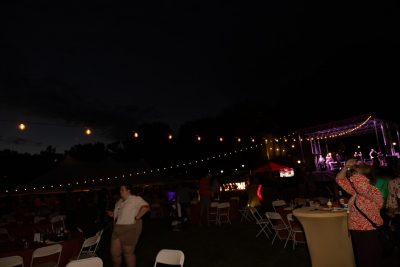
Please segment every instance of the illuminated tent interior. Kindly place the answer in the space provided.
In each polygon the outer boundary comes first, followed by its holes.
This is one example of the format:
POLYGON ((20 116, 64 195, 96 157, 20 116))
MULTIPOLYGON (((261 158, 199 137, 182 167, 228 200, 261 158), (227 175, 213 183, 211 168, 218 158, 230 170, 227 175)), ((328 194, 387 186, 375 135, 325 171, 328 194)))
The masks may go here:
POLYGON ((275 163, 271 161, 257 168, 254 172, 255 174, 260 173, 264 173, 279 172, 281 178, 282 177, 290 177, 294 176, 294 172, 293 168, 275 163))

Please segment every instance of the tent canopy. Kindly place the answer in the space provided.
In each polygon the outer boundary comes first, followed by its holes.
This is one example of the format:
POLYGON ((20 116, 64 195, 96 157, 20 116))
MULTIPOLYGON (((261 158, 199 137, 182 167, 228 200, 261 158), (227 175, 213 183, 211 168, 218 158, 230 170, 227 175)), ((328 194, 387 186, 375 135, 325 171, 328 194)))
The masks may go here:
POLYGON ((289 171, 293 170, 293 168, 282 165, 273 162, 269 162, 257 168, 254 172, 257 173, 269 172, 276 171, 289 171))

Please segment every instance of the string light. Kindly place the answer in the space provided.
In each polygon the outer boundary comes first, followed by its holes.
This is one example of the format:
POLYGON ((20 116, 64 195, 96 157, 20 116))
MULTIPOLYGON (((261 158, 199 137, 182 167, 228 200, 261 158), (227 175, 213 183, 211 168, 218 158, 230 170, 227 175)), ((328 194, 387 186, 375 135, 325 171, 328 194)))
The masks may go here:
POLYGON ((335 134, 329 134, 331 133, 326 134, 316 135, 310 138, 307 138, 307 141, 313 141, 314 139, 318 140, 332 138, 340 137, 346 135, 350 134, 358 130, 364 126, 372 117, 371 115, 367 117, 368 118, 358 125, 352 128, 336 132, 335 134))
POLYGON ((26 124, 22 123, 21 122, 18 126, 18 129, 22 131, 26 130, 26 124))
MULTIPOLYGON (((224 153, 223 155, 225 156, 232 155, 239 152, 248 151, 249 149, 253 149, 253 146, 249 146, 251 147, 246 147, 238 150, 234 150, 234 152, 224 153)), ((85 134, 90 135, 92 134, 92 130, 90 128, 86 128, 85 133, 85 134)), ((277 143, 279 139, 287 141, 288 140, 281 138, 283 137, 278 137, 280 138, 271 139, 271 141, 275 140, 277 143)), ((200 135, 196 135, 197 142, 202 140, 202 138, 200 135)), ((137 132, 133 132, 133 136, 137 138, 139 137, 139 133, 137 132)), ((193 164, 195 163, 204 162, 204 159, 202 159, 198 161, 196 160, 193 164)), ((172 134, 168 134, 168 139, 172 139, 173 138, 172 134)), ((250 138, 251 142, 254 143, 256 142, 255 138, 250 138)), ((236 138, 237 142, 241 142, 243 140, 240 138, 236 138)), ((221 142, 223 141, 223 137, 219 137, 219 141, 221 142)), ((256 145, 255 143, 254 147, 255 148, 259 147, 257 143, 256 145)), ((267 138, 264 138, 265 142, 269 142, 267 138)), ((207 157, 206 160, 209 161, 211 157, 207 157)), ((218 159, 222 157, 221 153, 218 157, 218 159)), ((193 162, 189 162, 186 164, 191 165, 192 163, 193 162)), ((154 170, 148 170, 151 174, 154 170)), ((77 186, 80 182, 74 182, 77 186)), ((90 180, 94 183, 95 183, 95 179, 90 180)), ((211 158, 216 159, 216 155, 211 158)), ((173 165, 168 168, 173 169, 173 165)), ((167 166, 162 169, 167 170, 167 166)), ((99 181, 103 181, 102 177, 101 179, 100 177, 99 181)), ((264 145, 259 143, 260 147, 264 145)), ((107 177, 107 180, 110 180, 110 177, 107 177)), ((33 187, 33 190, 36 190, 36 187, 33 187)), ((269 150, 273 150, 272 146, 269 150)), ((275 150, 279 151, 279 147, 275 150)), ((184 162, 181 166, 185 166, 184 162)), ((115 180, 119 177, 115 176, 115 180)), ((86 184, 86 180, 82 183, 86 184)), ((68 186, 72 185, 68 182, 68 186)), ((146 171, 144 171, 143 174, 146 174, 146 171)), ((43 189, 45 189, 45 186, 42 186, 43 189)), ((25 129, 27 127, 21 126, 25 129)), ((138 176, 139 172, 135 174, 138 176)), ((181 165, 177 165, 178 168, 181 165)), ((161 169, 157 169, 158 172, 161 169)), ((129 174, 130 177, 133 174, 129 174)), ((122 177, 126 177, 123 174, 122 177)), ((60 187, 62 187, 62 184, 60 184, 60 187)), ((10 192, 7 189, 6 192, 10 192)), ((242 165, 243 169, 244 165, 242 165)), ((53 186, 50 187, 53 188, 53 186)))
POLYGON ((92 130, 90 128, 86 128, 85 131, 86 136, 87 135, 91 135, 92 134, 92 130))

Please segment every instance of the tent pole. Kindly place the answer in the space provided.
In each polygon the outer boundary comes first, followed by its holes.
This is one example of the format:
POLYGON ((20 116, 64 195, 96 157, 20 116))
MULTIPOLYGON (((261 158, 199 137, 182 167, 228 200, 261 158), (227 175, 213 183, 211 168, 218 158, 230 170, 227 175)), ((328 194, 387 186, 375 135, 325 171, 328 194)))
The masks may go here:
POLYGON ((301 157, 303 164, 305 161, 303 149, 302 142, 302 140, 299 132, 298 135, 298 139, 301 153, 301 157))
POLYGON ((377 128, 375 116, 374 118, 374 126, 376 138, 378 151, 381 151, 379 141, 379 137, 377 128))
POLYGON ((400 149, 400 138, 399 134, 398 127, 396 127, 397 139, 398 143, 397 141, 397 145, 399 146, 400 149))

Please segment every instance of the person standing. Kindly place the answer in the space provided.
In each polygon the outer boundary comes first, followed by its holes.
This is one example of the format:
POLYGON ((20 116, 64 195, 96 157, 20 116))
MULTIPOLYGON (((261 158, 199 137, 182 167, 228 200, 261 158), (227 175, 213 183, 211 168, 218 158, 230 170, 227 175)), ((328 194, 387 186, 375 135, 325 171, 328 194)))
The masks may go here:
POLYGON ((131 185, 125 184, 120 185, 120 196, 121 198, 116 204, 113 212, 109 210, 108 215, 114 218, 114 227, 111 239, 111 254, 114 267, 121 267, 122 253, 124 256, 126 267, 135 267, 136 263, 135 248, 142 230, 142 216, 150 210, 149 204, 139 196, 133 195, 133 191, 131 185))
POLYGON ((201 225, 204 219, 204 213, 205 215, 207 224, 208 226, 208 215, 211 202, 211 198, 213 197, 212 193, 210 179, 211 181, 211 176, 210 174, 206 174, 200 178, 199 185, 200 208, 200 225, 201 225))
POLYGON ((374 180, 373 171, 371 167, 367 165, 356 165, 357 159, 350 159, 345 164, 344 168, 337 174, 336 179, 337 184, 343 188, 351 197, 348 203, 349 210, 348 225, 353 243, 357 264, 358 267, 377 267, 381 265, 382 252, 382 248, 376 228, 369 222, 371 221, 377 226, 383 225, 383 220, 380 214, 380 210, 383 204, 383 198, 379 190, 374 185, 374 180))
POLYGON ((396 236, 396 244, 400 249, 400 175, 399 170, 396 170, 395 178, 389 181, 388 188, 388 196, 386 204, 388 215, 391 219, 394 229, 396 236))
POLYGON ((319 155, 318 161, 319 169, 321 170, 325 170, 326 168, 325 162, 325 158, 321 155, 319 155))
POLYGON ((190 213, 191 206, 191 202, 194 191, 186 184, 179 184, 176 193, 177 201, 181 206, 182 211, 183 215, 183 222, 192 220, 191 219, 191 211, 190 213))

